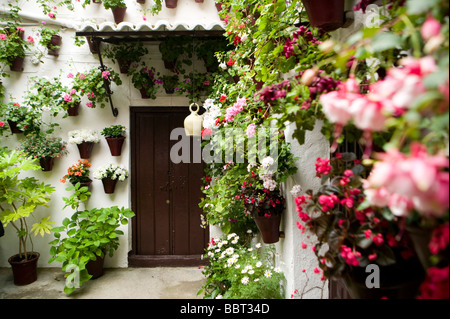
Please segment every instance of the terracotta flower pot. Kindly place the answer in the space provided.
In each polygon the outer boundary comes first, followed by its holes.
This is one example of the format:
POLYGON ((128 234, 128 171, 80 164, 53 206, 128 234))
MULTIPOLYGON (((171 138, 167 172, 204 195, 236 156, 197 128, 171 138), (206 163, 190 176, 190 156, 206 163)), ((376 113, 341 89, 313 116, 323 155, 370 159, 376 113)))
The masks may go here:
POLYGON ((15 134, 23 133, 23 131, 19 128, 18 127, 16 122, 9 120, 7 120, 9 126, 12 133, 15 134))
POLYGON ((51 39, 51 45, 50 44, 48 47, 48 55, 57 56, 59 56, 59 48, 50 49, 50 46, 52 45, 55 46, 60 46, 62 41, 62 37, 58 35, 54 34, 56 35, 52 35, 51 39))
POLYGON ((432 229, 425 229, 417 227, 406 225, 405 228, 406 231, 413 244, 416 253, 422 265, 425 270, 432 266, 430 258, 432 254, 429 248, 429 243, 431 239, 432 235, 432 229))
POLYGON ((165 0, 165 3, 166 7, 172 9, 177 7, 178 0, 165 0))
POLYGON ((22 72, 24 70, 23 65, 24 61, 24 57, 17 57, 12 63, 10 66, 10 70, 13 71, 18 72, 22 72))
POLYGON ((270 217, 258 216, 254 218, 256 224, 261 233, 262 237, 264 243, 269 244, 275 243, 279 241, 280 233, 279 228, 281 219, 281 215, 271 215, 270 217))
POLYGON ((89 46, 90 52, 93 54, 98 54, 98 49, 94 42, 92 41, 91 37, 86 37, 87 42, 89 46))
POLYGON ((202 3, 205 1, 203 0, 195 0, 196 3, 202 3))
POLYGON ((43 171, 51 171, 53 167, 54 162, 54 158, 52 157, 42 157, 44 158, 40 158, 40 167, 41 165, 43 171))
POLYGON ((119 156, 121 155, 121 151, 125 138, 126 137, 121 137, 117 138, 106 138, 112 156, 119 156))
POLYGON ((141 4, 145 4, 146 1, 144 0, 136 0, 136 2, 141 4))
POLYGON ((28 252, 29 255, 27 260, 22 260, 19 254, 10 257, 8 260, 12 268, 14 281, 14 284, 19 286, 23 285, 27 285, 37 280, 37 265, 40 254, 36 252, 28 252))
POLYGON ((332 31, 337 29, 343 26, 345 21, 345 0, 302 0, 310 21, 312 26, 321 28, 326 31, 332 31))
POLYGON ((105 257, 101 258, 98 256, 96 256, 96 260, 90 260, 86 265, 86 269, 91 276, 92 274, 92 278, 90 279, 95 279, 101 277, 103 274, 104 258, 105 257))
POLYGON ((144 99, 148 99, 150 98, 147 94, 144 88, 143 88, 139 90, 141 95, 141 98, 144 99))
MULTIPOLYGON (((88 180, 83 182, 80 182, 80 187, 87 187, 89 188, 92 183, 92 181, 89 177, 88 180)), ((77 183, 73 184, 74 185, 77 183)))
POLYGON ((79 111, 80 103, 78 103, 72 106, 69 106, 67 110, 68 116, 77 116, 79 115, 79 111))
POLYGON ((351 272, 347 273, 343 278, 348 291, 352 299, 379 299, 383 298, 394 299, 415 299, 419 292, 419 288, 425 277, 425 273, 420 263, 417 258, 412 257, 408 260, 404 260, 389 266, 379 266, 379 278, 380 288, 367 288, 366 281, 370 273, 365 272, 366 267, 353 267, 351 272))
POLYGON ((122 7, 111 8, 113 14, 115 23, 118 24, 124 21, 125 14, 127 9, 127 7, 121 8, 122 7))
POLYGON ((83 159, 89 159, 91 156, 94 144, 94 142, 82 142, 81 144, 77 144, 80 154, 80 157, 83 159))
POLYGON ((121 59, 117 59, 118 65, 119 65, 120 73, 124 74, 128 73, 131 63, 132 62, 127 60, 121 59))
POLYGON ((104 190, 106 194, 110 194, 114 193, 116 184, 118 179, 114 180, 110 178, 105 178, 101 180, 104 188, 104 190))

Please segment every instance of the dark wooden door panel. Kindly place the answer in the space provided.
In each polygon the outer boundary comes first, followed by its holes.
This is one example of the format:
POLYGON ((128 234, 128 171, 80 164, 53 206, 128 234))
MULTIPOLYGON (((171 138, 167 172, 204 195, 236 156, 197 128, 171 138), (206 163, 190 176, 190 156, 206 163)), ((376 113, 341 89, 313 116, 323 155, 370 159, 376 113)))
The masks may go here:
MULTIPOLYGON (((198 206, 202 196, 201 186, 204 169, 204 163, 185 163, 173 164, 170 159, 170 148, 179 141, 170 141, 170 133, 174 128, 183 127, 184 118, 189 114, 183 109, 169 108, 132 108, 131 116, 132 178, 132 205, 136 215, 133 221, 133 249, 130 259, 130 264, 149 265, 169 265, 173 263, 177 265, 199 263, 202 255, 209 239, 209 232, 200 227, 200 218, 201 210, 198 206), (149 263, 145 262, 150 260, 154 261, 149 263)), ((191 138, 191 159, 193 156, 193 138, 191 138)))

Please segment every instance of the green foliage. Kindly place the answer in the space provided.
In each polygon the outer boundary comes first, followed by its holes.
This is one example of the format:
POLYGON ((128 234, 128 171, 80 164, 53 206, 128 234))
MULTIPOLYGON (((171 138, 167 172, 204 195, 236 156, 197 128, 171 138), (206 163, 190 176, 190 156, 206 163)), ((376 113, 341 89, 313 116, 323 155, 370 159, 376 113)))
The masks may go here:
POLYGON ((49 220, 51 217, 44 217, 39 220, 34 214, 34 212, 38 206, 46 206, 50 199, 51 193, 56 189, 48 184, 42 183, 33 177, 21 177, 21 173, 32 170, 41 170, 40 166, 34 164, 35 160, 33 158, 25 156, 22 152, 14 150, 10 151, 4 148, 0 150, 0 219, 4 226, 11 224, 13 228, 17 231, 19 242, 19 253, 21 258, 27 258, 28 249, 27 244, 28 240, 32 243, 30 236, 33 232, 35 237, 38 233, 43 237, 46 233, 50 233, 53 222, 49 220), (27 220, 31 215, 36 221, 29 230, 27 220))
POLYGON ((102 130, 101 135, 105 136, 107 138, 116 138, 120 137, 125 136, 126 130, 125 126, 121 125, 111 125, 113 126, 106 127, 102 130))
POLYGON ((207 279, 205 284, 197 294, 204 294, 205 299, 225 298, 226 299, 282 299, 284 296, 284 275, 281 271, 275 264, 275 254, 274 247, 262 247, 260 243, 250 249, 247 243, 243 243, 239 236, 234 233, 232 233, 215 242, 211 242, 204 257, 209 259, 210 264, 204 268, 203 273, 207 279))
POLYGON ((0 104, 0 116, 6 121, 10 121, 16 123, 18 128, 22 130, 26 134, 34 132, 39 132, 42 121, 42 115, 38 110, 24 106, 14 102, 11 102, 7 104, 0 104))
POLYGON ((125 8, 126 6, 126 4, 124 0, 102 0, 102 3, 105 9, 116 8, 125 8))
POLYGON ((63 155, 67 154, 67 142, 63 141, 60 137, 54 137, 41 134, 34 134, 36 133, 27 135, 26 139, 23 140, 21 144, 21 148, 27 155, 33 158, 51 157, 54 158, 62 158, 63 155))
POLYGON ((62 263, 62 270, 67 272, 66 276, 65 293, 70 294, 76 289, 76 284, 80 285, 88 280, 92 277, 86 269, 86 265, 90 260, 94 260, 105 257, 105 255, 113 256, 114 252, 119 246, 119 236, 123 235, 123 231, 119 230, 120 226, 128 224, 128 219, 135 215, 131 210, 115 206, 108 208, 98 208, 79 211, 79 204, 88 198, 89 194, 87 187, 80 187, 79 183, 65 190, 71 191, 76 190, 69 198, 63 198, 66 203, 64 208, 70 207, 76 210, 72 216, 64 219, 61 226, 53 228, 55 239, 50 244, 51 246, 49 263, 56 262, 62 263), (73 283, 75 278, 79 278, 79 283, 73 283))
POLYGON ((105 82, 111 84, 113 83, 118 86, 122 84, 122 80, 121 80, 119 75, 110 68, 108 68, 103 72, 96 67, 94 67, 83 73, 78 72, 75 76, 73 80, 73 85, 74 89, 82 95, 88 97, 91 108, 95 108, 98 104, 102 108, 104 108, 109 100, 106 88, 105 87, 105 82))
POLYGON ((135 67, 131 67, 128 73, 129 77, 131 74, 131 80, 135 88, 139 90, 143 90, 148 97, 152 99, 156 99, 156 94, 158 90, 159 86, 162 82, 159 78, 159 72, 156 72, 155 68, 151 67, 146 67, 144 62, 140 65, 136 65, 135 67))
POLYGON ((114 64, 118 60, 122 60, 129 63, 134 62, 138 64, 144 56, 148 54, 148 49, 144 47, 142 42, 133 42, 129 43, 124 43, 117 45, 111 45, 107 47, 104 51, 104 56, 110 58, 114 64))
POLYGON ((48 27, 42 27, 39 32, 40 34, 40 38, 39 42, 42 46, 46 47, 50 50, 58 49, 61 47, 60 46, 52 44, 52 36, 54 35, 58 35, 58 34, 60 30, 58 29, 52 29, 48 27))

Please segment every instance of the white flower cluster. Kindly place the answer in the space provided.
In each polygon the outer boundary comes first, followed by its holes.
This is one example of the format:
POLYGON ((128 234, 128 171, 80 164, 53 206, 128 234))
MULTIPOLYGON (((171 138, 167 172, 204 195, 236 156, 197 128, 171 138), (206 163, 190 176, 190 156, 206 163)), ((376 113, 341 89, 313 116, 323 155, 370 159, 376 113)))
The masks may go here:
POLYGON ((298 197, 302 195, 302 189, 301 185, 294 185, 291 190, 290 192, 291 194, 294 198, 298 197))
POLYGON ((216 123, 215 125, 216 120, 221 114, 221 110, 219 106, 219 105, 214 104, 214 100, 212 99, 206 99, 203 105, 206 111, 202 116, 203 116, 203 127, 206 128, 211 129, 216 128, 216 123))
POLYGON ((271 167, 274 163, 274 159, 272 157, 268 156, 261 161, 261 166, 259 176, 260 178, 263 182, 263 187, 271 191, 275 190, 277 186, 277 184, 275 180, 273 180, 273 175, 271 171, 271 167))
POLYGON ((88 130, 82 129, 84 130, 75 130, 68 132, 68 139, 69 143, 76 144, 80 144, 83 142, 91 142, 98 143, 100 140, 100 134, 95 130, 88 130))
POLYGON ((100 180, 108 177, 114 180, 118 179, 120 181, 124 181, 128 176, 128 171, 124 168, 121 166, 114 164, 109 164, 94 172, 94 178, 100 180))

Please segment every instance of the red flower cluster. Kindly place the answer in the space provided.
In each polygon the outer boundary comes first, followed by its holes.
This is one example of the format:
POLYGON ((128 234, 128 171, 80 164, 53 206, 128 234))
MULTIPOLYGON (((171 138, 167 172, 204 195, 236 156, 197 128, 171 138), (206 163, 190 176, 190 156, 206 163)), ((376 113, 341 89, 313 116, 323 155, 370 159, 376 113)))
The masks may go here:
POLYGON ((330 164, 330 160, 325 158, 323 159, 319 157, 319 159, 318 157, 315 164, 316 170, 316 175, 317 177, 321 177, 324 175, 328 175, 331 171, 332 168, 330 164))

